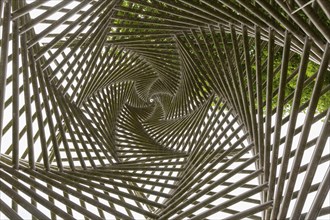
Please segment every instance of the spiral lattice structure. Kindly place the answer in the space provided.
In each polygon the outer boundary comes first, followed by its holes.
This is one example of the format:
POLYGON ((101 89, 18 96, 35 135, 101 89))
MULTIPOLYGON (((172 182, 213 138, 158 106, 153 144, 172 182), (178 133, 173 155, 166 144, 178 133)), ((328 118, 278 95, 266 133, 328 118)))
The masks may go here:
POLYGON ((294 219, 328 219, 330 211, 329 198, 330 176, 329 160, 330 108, 330 2, 326 0, 72 0, 0 0, 1 28, 0 89, 0 135, 1 145, 0 168, 0 219, 294 219))

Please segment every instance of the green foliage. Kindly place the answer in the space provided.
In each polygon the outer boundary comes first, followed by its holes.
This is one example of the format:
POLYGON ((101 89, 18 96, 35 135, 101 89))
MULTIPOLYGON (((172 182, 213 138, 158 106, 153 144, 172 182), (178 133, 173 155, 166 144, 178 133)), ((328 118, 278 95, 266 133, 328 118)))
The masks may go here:
MULTIPOLYGON (((297 72, 300 64, 301 59, 300 55, 295 53, 291 53, 291 57, 288 66, 287 79, 291 79, 287 83, 285 89, 285 97, 292 96, 295 90, 298 76, 297 72)), ((303 90, 302 96, 300 101, 300 105, 310 100, 313 90, 315 82, 315 77, 319 69, 319 65, 309 60, 307 67, 305 75, 305 82, 308 78, 313 77, 313 80, 306 85, 303 90)), ((282 49, 279 49, 274 55, 274 70, 279 70, 274 73, 273 80, 273 91, 278 88, 280 81, 280 69, 282 62, 282 49)), ((328 91, 320 97, 317 107, 316 111, 320 113, 330 108, 330 92, 328 91)), ((292 103, 292 98, 285 104, 284 109, 285 113, 289 113, 291 111, 292 103)), ((323 84, 323 89, 330 84, 330 73, 328 70, 323 84)), ((272 103, 272 107, 274 110, 277 106, 277 93, 273 93, 272 103)), ((267 49, 264 49, 262 55, 262 60, 263 62, 267 61, 268 55, 267 49)), ((267 78, 267 73, 266 69, 262 69, 262 81, 265 82, 267 78)), ((263 93, 263 102, 267 101, 266 100, 266 92, 264 88, 263 93)), ((255 73, 256 68, 253 62, 252 69, 255 73)), ((252 51, 251 57, 254 56, 254 50, 250 50, 252 51)), ((254 91, 256 91, 256 87, 254 87, 254 91)))
MULTIPOLYGON (((128 0, 123 0, 121 6, 132 10, 136 12, 129 12, 118 11, 116 20, 114 19, 113 24, 122 26, 124 27, 117 28, 115 32, 119 32, 121 33, 126 32, 134 33, 135 31, 140 32, 133 28, 125 28, 125 24, 129 27, 131 25, 145 25, 140 23, 139 19, 149 18, 145 20, 158 20, 159 18, 147 15, 141 15, 137 12, 144 12, 154 14, 158 14, 160 13, 156 8, 152 7, 153 0, 149 0, 143 3, 133 3, 128 0)), ((296 86, 298 75, 297 71, 299 68, 301 58, 298 54, 291 52, 288 68, 287 77, 287 81, 285 89, 285 97, 290 97, 284 107, 285 112, 288 113, 291 111, 293 96, 296 86)), ((274 57, 273 91, 272 104, 272 108, 275 109, 277 105, 278 93, 276 90, 279 86, 281 74, 282 57, 283 51, 281 47, 276 46, 274 57)), ((305 81, 312 76, 313 80, 304 86, 303 93, 300 101, 300 105, 310 100, 313 90, 315 82, 315 76, 319 70, 319 65, 309 61, 305 77, 305 81)), ((330 108, 330 92, 327 92, 320 97, 317 108, 317 112, 322 112, 329 108, 330 108)), ((264 104, 266 101, 266 88, 265 84, 267 80, 267 65, 263 65, 261 72, 262 74, 261 79, 264 84, 262 92, 263 100, 264 104)), ((255 48, 252 47, 250 43, 251 48, 250 49, 251 67, 253 76, 253 80, 256 80, 255 52, 255 48)), ((262 63, 267 63, 268 55, 267 42, 263 42, 262 56, 261 59, 262 63)), ((320 8, 317 8, 320 20, 324 21, 325 25, 330 27, 330 22, 320 8)), ((326 73, 326 78, 324 82, 323 88, 330 84, 330 72, 326 73)), ((225 34, 225 39, 229 47, 231 47, 231 34, 225 34)), ((204 82, 203 90, 198 92, 203 93, 210 89, 209 83, 207 82, 207 87, 204 82)), ((216 31, 214 36, 219 43, 221 39, 219 31, 216 31)), ((206 42, 212 42, 210 33, 206 32, 206 42)), ((201 33, 197 31, 196 33, 199 40, 203 43, 203 37, 201 33)), ((161 1, 156 3, 165 8, 169 6, 161 1)), ((193 51, 186 41, 184 43, 192 55, 193 51)), ((213 56, 216 56, 215 49, 215 45, 211 45, 213 52, 213 56)), ((301 17, 307 22, 307 17, 302 13, 301 17)), ((149 30, 145 30, 145 33, 151 33, 155 31, 151 29, 149 30)), ((254 91, 256 94, 256 83, 254 83, 254 91)), ((244 84, 247 85, 246 77, 244 84)), ((171 40, 166 38, 163 41, 171 40)), ((232 4, 236 1, 231 0, 232 4)), ((189 37, 194 38, 190 34, 189 37)), ((139 36, 138 33, 135 37, 139 36)), ((197 3, 198 1, 193 0, 197 3)))

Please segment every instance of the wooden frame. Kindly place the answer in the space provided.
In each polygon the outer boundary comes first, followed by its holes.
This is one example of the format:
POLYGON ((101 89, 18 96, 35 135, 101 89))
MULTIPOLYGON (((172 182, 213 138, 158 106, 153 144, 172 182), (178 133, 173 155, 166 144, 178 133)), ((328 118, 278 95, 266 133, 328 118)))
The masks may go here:
POLYGON ((330 5, 327 0, 306 1, 302 0, 215 0, 103 0, 71 0, 54 2, 42 0, 0 0, 1 27, 0 89, 0 217, 12 219, 28 218, 103 219, 213 219, 315 219, 330 216, 330 207, 326 200, 329 196, 330 142, 330 5))

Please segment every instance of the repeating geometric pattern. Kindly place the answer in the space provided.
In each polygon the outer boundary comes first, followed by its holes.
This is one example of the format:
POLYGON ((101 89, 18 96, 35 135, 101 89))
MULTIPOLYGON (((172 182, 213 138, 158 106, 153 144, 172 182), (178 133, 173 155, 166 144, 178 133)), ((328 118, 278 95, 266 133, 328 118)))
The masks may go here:
POLYGON ((11 219, 328 219, 330 212, 329 195, 330 179, 330 2, 326 0, 69 0, 62 1, 29 0, 0 0, 1 28, 0 87, 0 219, 11 219))

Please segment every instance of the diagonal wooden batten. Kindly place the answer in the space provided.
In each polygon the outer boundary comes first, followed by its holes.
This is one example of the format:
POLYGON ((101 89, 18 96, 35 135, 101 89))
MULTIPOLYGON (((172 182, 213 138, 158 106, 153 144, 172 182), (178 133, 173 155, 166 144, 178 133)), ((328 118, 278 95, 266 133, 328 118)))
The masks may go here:
MULTIPOLYGON (((6 1, 4 5, 4 14, 3 21, 2 34, 1 47, 0 68, 1 73, 0 82, 0 86, 1 90, 0 95, 0 145, 1 147, 2 139, 3 121, 5 106, 4 107, 5 101, 5 92, 6 90, 4 89, 6 84, 7 74, 8 51, 9 46, 10 24, 11 2, 11 0, 10 1, 6 1)), ((3 5, 1 1, 1 10, 3 5)))
POLYGON ((291 34, 287 32, 286 33, 285 43, 284 50, 285 50, 283 54, 282 61, 281 69, 280 82, 278 93, 277 103, 276 116, 275 126, 274 137, 274 141, 271 158, 272 163, 270 168, 269 181, 269 189, 267 197, 268 200, 273 200, 274 194, 275 182, 274 180, 276 176, 277 165, 277 161, 279 149, 279 140, 281 129, 281 125, 283 110, 283 105, 284 93, 285 83, 287 75, 287 71, 289 59, 289 51, 291 38, 291 34))
MULTIPOLYGON (((18 169, 19 165, 19 72, 19 37, 18 33, 19 29, 18 28, 19 26, 18 21, 13 21, 12 23, 13 37, 12 41, 13 55, 12 53, 13 61, 13 67, 12 65, 13 73, 12 72, 13 80, 13 90, 12 88, 13 99, 12 103, 13 107, 12 106, 13 112, 13 136, 12 140, 13 146, 13 154, 12 158, 13 162, 15 168, 18 169)), ((14 3, 13 8, 17 7, 17 4, 14 3)), ((0 130, 2 130, 2 128, 0 124, 1 129, 0 130)), ((0 141, 0 146, 1 144, 1 139, 0 141)), ((2 135, 1 131, 0 132, 2 135)))

